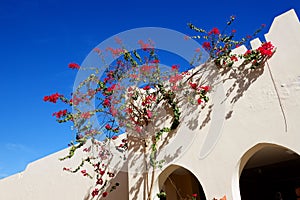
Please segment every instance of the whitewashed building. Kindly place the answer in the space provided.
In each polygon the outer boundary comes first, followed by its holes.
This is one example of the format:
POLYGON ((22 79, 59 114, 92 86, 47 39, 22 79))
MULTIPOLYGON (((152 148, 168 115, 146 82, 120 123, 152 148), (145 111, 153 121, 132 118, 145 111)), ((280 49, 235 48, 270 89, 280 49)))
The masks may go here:
MULTIPOLYGON (((299 20, 294 10, 290 10, 274 19, 269 32, 265 35, 266 41, 271 41, 277 48, 276 52, 263 68, 254 73, 234 74, 211 79, 215 82, 210 104, 201 112, 196 112, 186 117, 181 124, 178 131, 179 136, 173 140, 180 140, 185 136, 190 142, 175 160, 171 160, 155 175, 154 195, 162 189, 166 192, 168 200, 186 199, 194 193, 199 193, 198 198, 210 200, 214 198, 219 199, 225 195, 230 200, 251 200, 282 199, 297 199, 296 189, 300 187, 300 30, 299 20)), ((67 173, 62 170, 63 167, 77 164, 78 160, 59 161, 58 159, 67 154, 67 150, 63 150, 29 164, 25 171, 0 180, 0 200, 81 200, 89 198, 90 190, 94 182, 81 176, 67 173)), ((145 199, 143 192, 143 179, 130 171, 128 173, 120 172, 116 177, 122 185, 114 192, 105 199, 136 200, 145 199)), ((260 46, 260 41, 256 39, 251 42, 252 48, 260 46)), ((234 50, 241 53, 245 52, 246 48, 242 46, 234 50)), ((176 152, 165 152, 171 154, 176 152)))

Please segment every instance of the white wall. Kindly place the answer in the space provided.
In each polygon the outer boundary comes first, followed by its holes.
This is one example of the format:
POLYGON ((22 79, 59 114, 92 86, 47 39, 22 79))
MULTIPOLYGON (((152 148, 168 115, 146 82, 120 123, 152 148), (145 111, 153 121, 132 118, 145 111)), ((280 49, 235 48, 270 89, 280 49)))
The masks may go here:
MULTIPOLYGON (((172 164, 181 166, 189 170, 198 178, 204 189, 207 199, 218 198, 226 195, 228 199, 240 200, 239 187, 240 163, 245 164, 248 158, 244 156, 247 151, 259 143, 268 143, 277 144, 288 148, 300 154, 300 125, 299 121, 300 109, 300 66, 299 62, 300 50, 300 30, 299 21, 293 9, 275 18, 269 32, 266 36, 266 41, 271 41, 277 47, 277 51, 268 63, 271 73, 267 65, 254 76, 252 72, 246 76, 237 75, 238 80, 234 78, 228 79, 228 73, 218 77, 207 74, 206 81, 211 81, 214 87, 210 103, 204 110, 194 110, 192 115, 188 113, 194 108, 186 107, 182 113, 187 116, 181 124, 178 133, 186 137, 180 138, 181 141, 187 140, 187 147, 177 158, 170 162, 164 168, 172 164), (286 131, 283 116, 272 80, 271 75, 272 73, 286 117, 288 126, 286 131), (226 79, 225 82, 218 82, 226 79)), ((43 200, 64 199, 81 200, 89 193, 89 189, 93 182, 79 175, 69 174, 62 171, 63 167, 77 164, 78 159, 61 163, 58 159, 66 154, 66 149, 29 164, 24 172, 0 180, 0 199, 11 200, 43 200)), ((130 199, 123 188, 115 194, 121 199, 130 199)), ((166 153, 172 154, 178 146, 167 149, 166 153)), ((246 51, 245 47, 240 47, 234 51, 242 52, 246 51)), ((129 181, 130 188, 135 185, 134 181, 129 181)), ((254 39, 253 46, 257 46, 259 41, 254 39)), ((156 186, 158 187, 158 173, 156 179, 156 186)), ((126 179, 125 190, 128 186, 126 179)))

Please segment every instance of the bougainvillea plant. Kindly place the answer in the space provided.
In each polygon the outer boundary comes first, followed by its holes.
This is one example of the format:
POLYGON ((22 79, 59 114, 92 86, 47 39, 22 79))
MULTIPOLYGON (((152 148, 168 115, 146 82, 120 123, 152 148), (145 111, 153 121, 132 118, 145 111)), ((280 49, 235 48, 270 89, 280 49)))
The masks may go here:
POLYGON ((239 55, 233 53, 232 50, 242 45, 245 45, 250 39, 255 37, 265 26, 263 23, 260 28, 255 31, 252 35, 248 35, 239 40, 235 40, 236 29, 232 29, 228 34, 226 31, 235 20, 235 16, 231 16, 229 22, 228 20, 227 25, 222 32, 218 28, 214 27, 209 31, 199 28, 189 22, 188 26, 192 29, 200 34, 195 36, 190 36, 190 38, 198 39, 202 41, 202 47, 210 54, 210 59, 214 61, 217 66, 222 67, 232 67, 234 63, 241 59, 243 60, 242 66, 248 65, 252 68, 256 68, 260 66, 263 66, 266 61, 275 53, 275 49, 271 42, 267 42, 262 44, 259 48, 255 49, 251 49, 243 54, 239 55))
MULTIPOLYGON (((121 48, 94 49, 93 53, 105 60, 105 53, 110 53, 116 59, 113 63, 105 67, 104 75, 99 73, 99 69, 86 69, 75 63, 70 63, 68 68, 80 70, 89 70, 93 72, 77 86, 70 98, 62 94, 57 93, 44 97, 44 101, 54 103, 61 101, 73 109, 64 109, 53 113, 59 123, 72 122, 76 135, 76 141, 70 143, 69 154, 60 160, 72 158, 78 149, 82 149, 83 155, 82 162, 75 168, 64 168, 64 170, 73 173, 80 173, 85 177, 93 178, 96 182, 91 193, 92 198, 99 198, 107 196, 122 183, 112 182, 117 172, 111 165, 113 158, 113 151, 118 152, 121 158, 126 159, 126 154, 130 146, 130 138, 123 136, 129 133, 134 137, 138 137, 143 141, 141 144, 146 154, 148 144, 150 143, 149 162, 153 177, 156 169, 162 166, 163 160, 157 160, 156 156, 159 149, 158 142, 164 134, 176 131, 181 119, 181 114, 178 96, 179 92, 186 92, 189 104, 204 106, 209 100, 210 85, 203 85, 198 79, 193 79, 196 73, 182 72, 177 64, 167 68, 161 68, 159 57, 152 41, 137 41, 141 46, 140 50, 129 51, 123 46, 121 39, 115 39, 121 48), (148 134, 150 128, 161 116, 162 110, 171 115, 170 123, 158 127, 154 133, 148 134), (91 103, 95 103, 96 107, 90 107, 91 103)), ((247 38, 237 41, 233 39, 235 33, 234 29, 228 34, 215 28, 209 31, 197 28, 193 24, 189 24, 190 28, 196 31, 201 35, 186 37, 199 39, 203 42, 202 46, 210 55, 208 62, 213 62, 220 68, 232 68, 239 59, 243 59, 242 66, 253 68, 261 67, 275 52, 275 48, 270 42, 264 43, 258 49, 248 50, 244 55, 237 55, 231 52, 234 48, 245 43, 247 38)), ((147 199, 152 199, 152 192, 154 179, 152 178, 147 194, 147 199)), ((233 22, 235 17, 231 17, 228 26, 233 22)), ((192 199, 196 199, 198 194, 193 194, 192 199)), ((262 29, 258 29, 253 36, 254 36, 262 29)))

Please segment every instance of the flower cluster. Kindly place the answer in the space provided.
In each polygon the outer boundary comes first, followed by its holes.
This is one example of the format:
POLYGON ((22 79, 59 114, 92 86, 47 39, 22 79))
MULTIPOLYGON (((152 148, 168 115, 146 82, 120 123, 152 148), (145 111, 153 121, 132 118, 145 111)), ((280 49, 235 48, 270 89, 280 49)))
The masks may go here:
POLYGON ((48 101, 49 102, 56 103, 59 98, 63 97, 64 96, 58 93, 54 93, 56 94, 53 94, 49 96, 44 96, 43 100, 46 102, 48 101))
POLYGON ((255 68, 259 66, 263 66, 267 59, 268 59, 274 54, 275 50, 274 46, 269 42, 263 43, 258 49, 254 50, 249 50, 243 55, 239 55, 231 53, 233 49, 238 47, 241 45, 246 44, 247 41, 257 35, 265 26, 265 24, 262 24, 261 27, 254 32, 253 35, 248 35, 240 40, 234 40, 235 35, 237 31, 233 28, 229 34, 224 31, 232 24, 235 19, 235 16, 231 16, 229 21, 227 23, 227 27, 222 31, 215 27, 208 31, 198 28, 192 24, 188 24, 191 29, 201 34, 199 35, 190 37, 193 38, 204 40, 202 44, 203 49, 209 53, 210 57, 215 63, 218 67, 232 67, 234 63, 242 59, 242 66, 249 64, 251 68, 255 68))

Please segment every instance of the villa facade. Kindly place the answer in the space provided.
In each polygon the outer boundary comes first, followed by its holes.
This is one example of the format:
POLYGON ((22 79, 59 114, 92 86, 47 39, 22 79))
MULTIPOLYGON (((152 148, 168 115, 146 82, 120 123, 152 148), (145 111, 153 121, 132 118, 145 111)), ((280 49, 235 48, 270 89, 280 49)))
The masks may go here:
MULTIPOLYGON (((209 105, 200 112, 184 115, 188 116, 181 122, 178 133, 173 140, 182 141, 187 137, 188 142, 183 150, 176 146, 166 150, 165 154, 169 157, 176 152, 180 152, 175 159, 170 159, 155 175, 153 196, 161 190, 166 191, 168 200, 189 199, 194 192, 198 194, 197 200, 210 200, 214 198, 220 199, 225 196, 229 200, 252 200, 281 199, 297 200, 297 190, 300 196, 300 147, 300 27, 299 20, 294 10, 290 10, 274 19, 269 32, 265 35, 266 41, 271 41, 277 47, 276 52, 263 68, 256 70, 255 73, 229 74, 225 77, 214 77, 210 80, 214 87, 209 105)), ((66 166, 70 166, 78 164, 80 160, 73 159, 62 162, 58 160, 69 152, 65 149, 29 164, 25 171, 0 180, 0 199, 7 200, 79 200, 88 199, 94 182, 80 174, 71 174, 61 170, 66 166)), ((116 175, 116 179, 121 183, 117 190, 111 193, 106 199, 133 200, 141 200, 145 199, 143 191, 143 177, 133 170, 121 171, 116 175)), ((257 48, 261 43, 259 39, 255 39, 250 42, 253 49, 257 48)), ((242 46, 233 51, 243 53, 247 51, 246 47, 242 46)))

